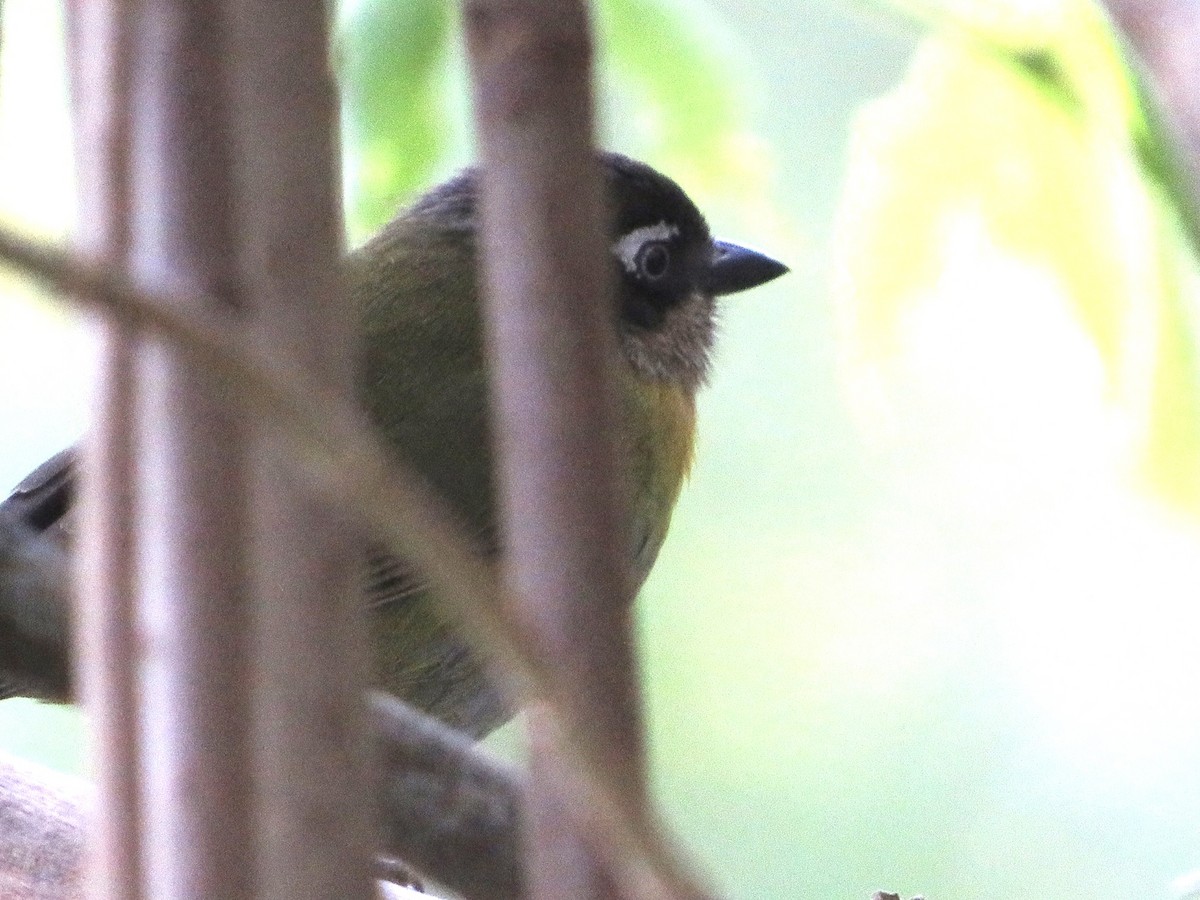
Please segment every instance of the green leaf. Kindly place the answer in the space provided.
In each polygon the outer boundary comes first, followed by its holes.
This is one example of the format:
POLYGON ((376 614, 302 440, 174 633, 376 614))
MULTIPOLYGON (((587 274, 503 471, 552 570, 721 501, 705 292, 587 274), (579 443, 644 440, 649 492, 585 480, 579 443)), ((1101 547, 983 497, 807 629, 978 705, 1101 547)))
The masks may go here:
POLYGON ((448 51, 455 5, 441 0, 359 0, 342 7, 336 54, 342 97, 348 229, 353 236, 367 233, 389 218, 402 201, 430 182, 439 162, 451 147, 452 119, 447 113, 448 51))
POLYGON ((746 69, 719 40, 700 3, 666 2, 662 0, 607 0, 596 8, 602 66, 613 77, 615 90, 628 92, 637 102, 624 111, 637 120, 627 124, 628 132, 640 129, 643 139, 694 167, 700 177, 728 165, 720 158, 729 151, 729 138, 746 129, 745 98, 749 92, 740 75, 746 69))
MULTIPOLYGON (((751 129, 751 98, 757 93, 747 73, 753 69, 747 54, 739 52, 706 0, 604 0, 596 5, 597 57, 602 144, 648 160, 681 181, 703 205, 723 200, 742 209, 758 224, 783 221, 771 203, 772 155, 751 129)), ((469 127, 456 6, 441 0, 343 0, 337 58, 342 88, 348 219, 351 236, 363 236, 387 219, 401 202, 445 172, 449 158, 462 163, 469 127)))
POLYGON ((731 32, 703 0, 606 0, 595 7, 600 65, 603 143, 648 159, 682 182, 702 200, 737 198, 740 204, 762 202, 769 196, 770 153, 752 130, 752 98, 757 94, 751 59, 731 38, 731 32))

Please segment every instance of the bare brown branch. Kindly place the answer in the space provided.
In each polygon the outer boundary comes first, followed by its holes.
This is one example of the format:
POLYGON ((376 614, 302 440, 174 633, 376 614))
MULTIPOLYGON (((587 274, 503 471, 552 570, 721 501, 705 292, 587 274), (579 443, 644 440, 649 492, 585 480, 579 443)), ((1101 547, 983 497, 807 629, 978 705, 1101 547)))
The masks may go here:
MULTIPOLYGON (((595 762, 626 810, 640 817, 644 801, 640 710, 628 610, 633 594, 625 560, 625 529, 618 488, 611 275, 603 264, 605 221, 600 175, 592 146, 591 43, 585 4, 576 0, 470 0, 463 6, 482 161, 482 265, 491 383, 491 406, 508 577, 519 616, 531 623, 555 680, 558 704, 594 748, 595 762)), ((555 736, 537 712, 530 717, 532 781, 525 821, 530 897, 536 900, 587 900, 618 896, 609 871, 592 865, 595 837, 569 816, 571 781, 562 779, 555 736)))
MULTIPOLYGON (((94 422, 82 463, 83 473, 79 517, 84 535, 74 563, 81 590, 73 614, 79 623, 74 662, 84 704, 92 709, 93 748, 98 757, 123 760, 122 764, 99 767, 96 791, 107 814, 99 821, 93 838, 91 883, 100 895, 134 900, 142 894, 142 838, 139 814, 141 772, 134 672, 128 664, 135 646, 134 431, 134 334, 125 324, 101 318, 95 324, 102 352, 91 399, 94 422)), ((127 266, 130 248, 133 49, 130 22, 131 4, 125 0, 72 0, 66 6, 80 220, 73 241, 88 257, 127 266)))
MULTIPOLYGON (((131 816, 126 797, 99 796, 101 821, 121 831, 111 843, 121 851, 135 846, 135 872, 100 889, 106 900, 140 897, 143 885, 165 885, 181 896, 243 896, 255 883, 255 849, 251 685, 248 496, 249 433, 242 398, 224 392, 220 377, 199 366, 189 350, 154 334, 131 334, 128 350, 109 357, 118 367, 100 377, 116 385, 100 434, 119 443, 99 446, 95 467, 85 452, 83 499, 97 508, 84 513, 86 582, 103 591, 82 607, 106 609, 106 623, 124 622, 126 628, 80 628, 89 655, 116 662, 94 670, 126 681, 114 690, 93 691, 96 680, 85 677, 81 693, 99 722, 110 723, 114 740, 100 745, 99 769, 131 774, 137 812, 131 816), (114 529, 132 529, 117 540, 104 539, 114 529)), ((237 288, 228 97, 223 90, 226 36, 219 0, 141 0, 110 9, 119 52, 109 54, 132 71, 100 74, 101 87, 114 80, 113 110, 130 118, 124 143, 111 148, 116 156, 128 155, 104 213, 117 234, 108 258, 158 283, 188 285, 192 292, 167 302, 202 301, 207 315, 237 317, 243 300, 237 288)), ((104 863, 109 872, 126 862, 104 863)))
MULTIPOLYGON (((374 835, 369 815, 365 705, 368 664, 366 611, 360 593, 362 539, 354 516, 336 500, 291 476, 296 445, 272 418, 256 418, 251 474, 252 572, 255 598, 251 655, 255 674, 253 733, 257 818, 259 895, 286 899, 367 897, 374 835)), ((352 404, 357 310, 346 298, 340 273, 341 219, 336 153, 335 91, 327 58, 327 4, 322 0, 278 3, 245 0, 220 7, 227 26, 226 71, 229 94, 239 281, 254 322, 251 336, 262 356, 284 358, 345 408, 352 404)))
POLYGON ((0 895, 11 900, 75 900, 84 896, 83 866, 88 799, 86 787, 77 781, 43 768, 7 757, 0 757, 0 895))
POLYGON ((611 269, 605 259, 607 216, 592 138, 591 45, 586 4, 573 0, 466 0, 464 12, 482 162, 483 277, 503 531, 518 617, 536 633, 545 664, 552 705, 531 710, 533 783, 530 790, 530 896, 537 898, 593 898, 617 896, 702 896, 701 890, 662 841, 663 833, 646 810, 640 705, 630 616, 633 588, 626 557, 628 536, 618 446, 611 269), (591 784, 581 781, 569 757, 582 752, 591 784), (611 827, 620 818, 634 827, 632 833, 611 827), (603 859, 600 868, 586 864, 594 853, 603 859))
MULTIPOLYGON (((523 878, 515 825, 524 787, 521 777, 456 732, 395 699, 377 694, 371 702, 371 717, 381 781, 375 798, 383 826, 383 852, 407 861, 436 880, 474 900, 519 900, 523 878)), ((71 900, 82 881, 82 856, 91 804, 86 784, 16 760, 0 759, 0 895, 11 900, 71 900)))
POLYGON ((517 821, 525 780, 514 770, 490 758, 471 741, 391 697, 378 694, 371 701, 382 779, 378 800, 382 812, 384 848, 471 900, 518 900, 522 897, 523 867, 520 860, 517 821))

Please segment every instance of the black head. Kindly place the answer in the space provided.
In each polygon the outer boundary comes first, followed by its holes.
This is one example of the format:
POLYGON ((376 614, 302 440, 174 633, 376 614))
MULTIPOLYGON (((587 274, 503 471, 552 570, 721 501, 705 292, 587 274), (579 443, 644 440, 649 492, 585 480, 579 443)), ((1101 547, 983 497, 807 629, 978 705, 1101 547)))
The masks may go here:
MULTIPOLYGON (((610 245, 618 288, 622 346, 633 368, 646 378, 675 381, 693 389, 706 379, 715 331, 715 297, 759 286, 787 272, 787 267, 772 258, 736 244, 714 239, 702 214, 679 185, 647 165, 616 153, 601 153, 613 216, 610 245)), ((435 219, 441 229, 473 232, 478 172, 468 170, 419 199, 407 216, 435 219)))
POLYGON ((611 246, 617 269, 624 348, 633 365, 649 377, 677 380, 693 388, 705 380, 715 331, 715 297, 761 285, 789 271, 786 266, 756 251, 713 238, 704 217, 677 183, 646 165, 617 154, 603 154, 614 210, 614 221, 611 246))

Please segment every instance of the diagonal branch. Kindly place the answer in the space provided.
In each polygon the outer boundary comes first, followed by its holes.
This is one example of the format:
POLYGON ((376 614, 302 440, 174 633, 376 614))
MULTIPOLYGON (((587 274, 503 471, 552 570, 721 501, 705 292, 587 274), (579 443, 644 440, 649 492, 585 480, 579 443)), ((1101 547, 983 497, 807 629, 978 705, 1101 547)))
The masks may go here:
POLYGON ((85 845, 85 826, 88 792, 83 783, 43 768, 7 757, 0 757, 0 895, 11 900, 81 900, 84 896, 82 864, 85 845))
POLYGON ((464 736, 390 696, 376 693, 371 700, 371 718, 376 737, 376 757, 383 779, 378 792, 385 849, 471 900, 518 900, 522 895, 523 874, 518 837, 518 815, 526 787, 524 778, 513 769, 492 758, 464 736))

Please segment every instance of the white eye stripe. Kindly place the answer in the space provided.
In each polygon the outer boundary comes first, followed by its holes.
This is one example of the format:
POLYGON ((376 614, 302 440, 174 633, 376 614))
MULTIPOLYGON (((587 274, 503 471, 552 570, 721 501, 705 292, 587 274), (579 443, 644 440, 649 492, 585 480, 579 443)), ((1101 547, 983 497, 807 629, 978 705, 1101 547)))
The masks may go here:
POLYGON ((613 244, 612 250, 627 271, 631 273, 637 273, 637 254, 648 241, 667 241, 679 234, 678 227, 663 221, 656 224, 637 228, 625 234, 613 244))

